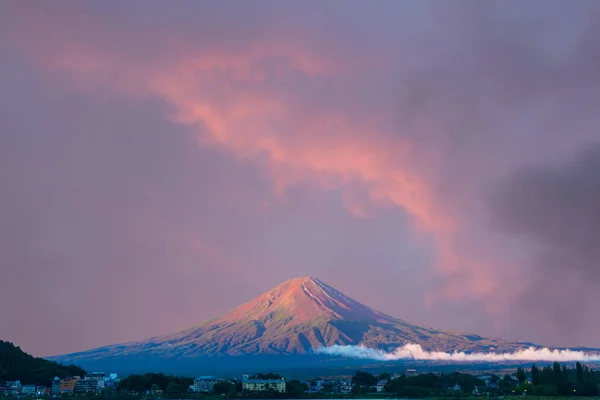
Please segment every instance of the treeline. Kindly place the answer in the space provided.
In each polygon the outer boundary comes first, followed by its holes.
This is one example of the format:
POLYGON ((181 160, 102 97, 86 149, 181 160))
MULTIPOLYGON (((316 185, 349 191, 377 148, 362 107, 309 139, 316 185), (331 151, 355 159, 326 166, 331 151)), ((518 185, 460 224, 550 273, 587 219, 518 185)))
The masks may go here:
POLYGON ((30 384, 49 385, 55 376, 62 378, 69 376, 85 376, 85 371, 81 368, 71 364, 67 366, 54 362, 40 358, 36 358, 22 351, 20 347, 16 346, 10 342, 0 340, 0 381, 9 381, 20 380, 22 384, 30 384))
POLYGON ((465 374, 457 372, 449 374, 439 374, 430 373, 411 376, 403 375, 395 379, 391 379, 390 375, 386 373, 375 375, 365 372, 359 371, 352 377, 353 389, 353 394, 365 394, 373 391, 373 387, 381 380, 387 380, 384 391, 400 397, 415 398, 419 398, 433 396, 447 396, 451 394, 459 397, 471 393, 478 386, 485 386, 485 382, 470 374, 465 374), (460 390, 456 391, 454 389, 455 385, 460 385, 460 390))
POLYGON ((360 371, 356 372, 352 379, 354 385, 353 394, 362 394, 371 392, 379 380, 387 379, 384 391, 399 397, 418 398, 433 396, 441 396, 466 397, 475 393, 493 395, 526 394, 537 396, 599 396, 600 373, 592 370, 578 362, 572 368, 556 363, 540 368, 533 364, 529 372, 522 368, 518 369, 514 377, 507 374, 502 377, 495 375, 491 376, 488 383, 471 374, 467 374, 456 372, 449 374, 438 374, 430 373, 411 376, 403 375, 392 380, 388 374, 373 375, 369 373, 360 371))
MULTIPOLYGON (((587 367, 578 362, 571 369, 556 362, 551 366, 546 366, 542 368, 533 365, 530 372, 531 380, 531 390, 532 394, 549 396, 562 395, 596 396, 599 394, 600 374, 587 367)), ((526 375, 524 370, 520 369, 517 374, 520 381, 524 380, 526 375)), ((523 381, 519 383, 523 386, 523 381)))
POLYGON ((161 390, 167 395, 180 395, 188 392, 189 386, 193 384, 194 380, 193 378, 180 377, 167 375, 160 373, 146 373, 148 374, 140 375, 134 374, 122 379, 118 386, 118 390, 127 392, 144 393, 148 391, 154 391, 161 390))
POLYGON ((447 395, 451 393, 458 396, 470 394, 479 386, 485 386, 485 382, 470 374, 466 374, 456 372, 449 374, 443 374, 438 375, 431 373, 412 376, 404 376, 388 381, 384 389, 387 393, 393 393, 403 397, 426 397, 432 395, 447 395), (454 387, 461 387, 455 391, 454 387))

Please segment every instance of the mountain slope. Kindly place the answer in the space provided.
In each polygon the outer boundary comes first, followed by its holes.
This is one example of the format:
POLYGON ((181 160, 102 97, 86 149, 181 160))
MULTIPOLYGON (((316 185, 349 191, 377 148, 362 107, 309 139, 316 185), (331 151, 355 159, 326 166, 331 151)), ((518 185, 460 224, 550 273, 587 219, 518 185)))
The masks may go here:
POLYGON ((480 336, 421 327, 381 313, 350 298, 318 279, 308 277, 288 280, 270 291, 219 316, 177 333, 148 339, 142 341, 119 344, 59 357, 72 361, 122 357, 149 357, 172 358, 224 355, 232 356, 266 354, 305 354, 323 346, 340 345, 364 345, 388 350, 406 343, 418 343, 428 350, 451 351, 457 350, 472 351, 511 351, 532 345, 528 343, 517 343, 485 338, 480 336))
POLYGON ((24 384, 49 384, 55 376, 63 377, 75 375, 85 376, 85 371, 77 366, 66 366, 40 358, 36 358, 24 352, 18 347, 9 342, 0 340, 0 381, 5 381, 20 380, 24 384))

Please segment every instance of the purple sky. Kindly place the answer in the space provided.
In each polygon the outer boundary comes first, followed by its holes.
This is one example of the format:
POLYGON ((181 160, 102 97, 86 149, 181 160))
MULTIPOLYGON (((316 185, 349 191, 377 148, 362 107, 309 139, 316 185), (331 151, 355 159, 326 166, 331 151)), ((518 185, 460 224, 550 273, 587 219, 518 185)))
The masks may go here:
POLYGON ((600 222, 600 4, 596 1, 324 1, 180 2, 148 1, 6 1, 0 3, 0 264, 1 339, 13 341, 35 355, 46 356, 168 333, 192 325, 252 298, 291 277, 314 275, 365 304, 411 322, 551 345, 599 346, 600 222))

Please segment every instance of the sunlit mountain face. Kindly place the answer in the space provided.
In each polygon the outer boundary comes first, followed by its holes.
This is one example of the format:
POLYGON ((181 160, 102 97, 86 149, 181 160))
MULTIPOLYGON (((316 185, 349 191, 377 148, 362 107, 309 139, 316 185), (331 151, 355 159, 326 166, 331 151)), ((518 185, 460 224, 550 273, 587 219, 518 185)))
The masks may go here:
POLYGON ((320 348, 335 345, 359 345, 386 350, 390 350, 407 343, 420 344, 424 349, 434 351, 512 351, 532 346, 528 343, 519 343, 493 339, 471 334, 440 330, 411 324, 401 319, 384 314, 352 299, 318 279, 311 277, 289 279, 271 290, 221 315, 179 332, 135 342, 112 345, 60 357, 71 361, 126 357, 186 358, 210 356, 277 355, 310 354, 320 348))

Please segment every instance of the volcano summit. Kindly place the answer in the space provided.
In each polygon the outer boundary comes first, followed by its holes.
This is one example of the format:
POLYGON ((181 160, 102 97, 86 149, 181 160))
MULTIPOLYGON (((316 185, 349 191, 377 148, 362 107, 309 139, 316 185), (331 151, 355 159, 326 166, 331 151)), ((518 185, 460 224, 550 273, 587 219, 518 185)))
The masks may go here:
POLYGON ((334 345, 360 345, 385 350, 391 350, 407 343, 419 344, 427 351, 496 351, 507 352, 529 347, 531 343, 518 343, 492 339, 476 335, 434 329, 411 324, 403 320, 386 315, 354 300, 316 278, 307 277, 291 279, 254 299, 221 315, 179 332, 135 342, 123 343, 57 357, 61 361, 75 362, 87 360, 130 358, 176 359, 212 356, 276 355, 307 354, 317 349, 334 345))

